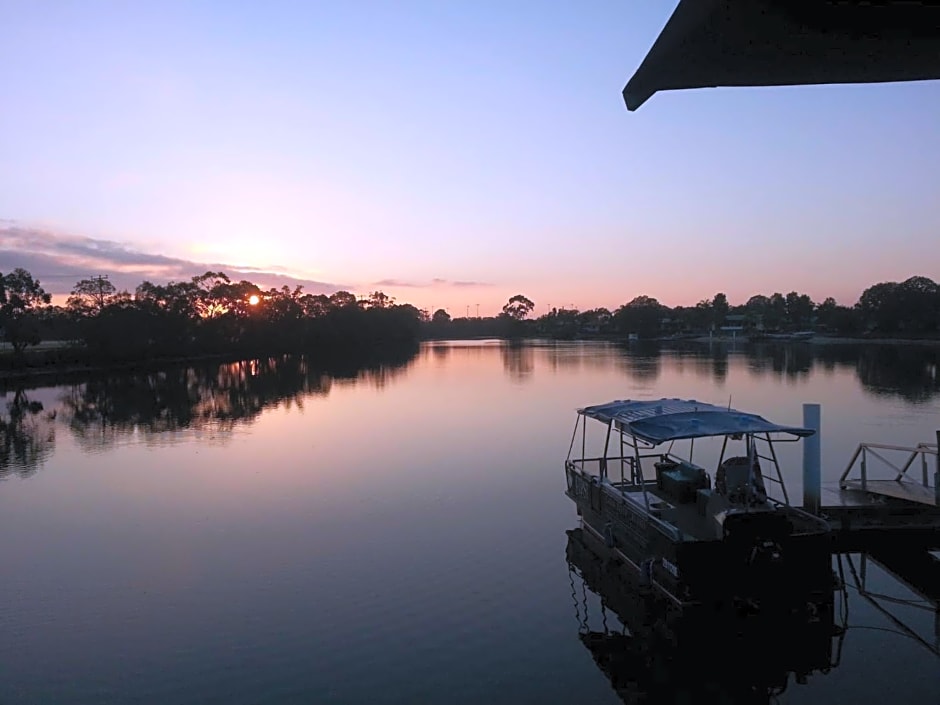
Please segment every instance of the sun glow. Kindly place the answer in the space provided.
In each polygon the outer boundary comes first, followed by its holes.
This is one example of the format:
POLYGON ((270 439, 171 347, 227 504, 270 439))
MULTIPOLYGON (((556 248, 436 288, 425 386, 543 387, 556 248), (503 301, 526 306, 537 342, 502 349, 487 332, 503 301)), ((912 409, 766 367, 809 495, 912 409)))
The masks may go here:
POLYGON ((256 306, 260 301, 260 299, 258 295, 251 295, 248 300, 248 303, 252 306, 256 306))

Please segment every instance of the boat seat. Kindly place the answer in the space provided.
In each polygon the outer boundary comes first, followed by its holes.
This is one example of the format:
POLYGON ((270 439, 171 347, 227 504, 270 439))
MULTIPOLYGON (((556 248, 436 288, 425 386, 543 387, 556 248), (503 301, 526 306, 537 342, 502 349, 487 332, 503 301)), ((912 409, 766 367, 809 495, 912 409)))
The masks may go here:
POLYGON ((755 457, 752 468, 748 457, 730 457, 722 462, 716 473, 715 488, 716 492, 727 497, 729 501, 740 503, 747 501, 751 504, 759 504, 766 502, 767 494, 759 462, 755 457), (748 481, 750 476, 750 486, 748 481))

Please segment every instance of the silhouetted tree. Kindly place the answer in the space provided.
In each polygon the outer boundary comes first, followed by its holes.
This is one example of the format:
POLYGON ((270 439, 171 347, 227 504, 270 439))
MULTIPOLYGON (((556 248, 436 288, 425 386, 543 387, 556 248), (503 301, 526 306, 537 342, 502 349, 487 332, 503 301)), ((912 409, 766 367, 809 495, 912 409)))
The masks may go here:
POLYGON ((32 276, 29 272, 21 268, 16 268, 9 274, 0 276, 0 327, 5 341, 11 344, 15 355, 19 356, 28 345, 37 345, 40 341, 40 329, 36 315, 36 311, 41 305, 50 303, 51 297, 32 276))
POLYGON ((534 308, 534 303, 523 295, 518 294, 511 297, 502 309, 502 313, 514 320, 519 321, 524 320, 534 308))
POLYGON ((658 335, 660 331, 661 320, 666 310, 655 298, 644 296, 638 296, 618 309, 613 316, 617 330, 624 334, 634 333, 641 337, 652 337, 658 335))
POLYGON ((112 283, 102 277, 97 277, 92 279, 82 279, 75 284, 67 301, 67 305, 76 315, 98 315, 117 293, 116 289, 112 283))

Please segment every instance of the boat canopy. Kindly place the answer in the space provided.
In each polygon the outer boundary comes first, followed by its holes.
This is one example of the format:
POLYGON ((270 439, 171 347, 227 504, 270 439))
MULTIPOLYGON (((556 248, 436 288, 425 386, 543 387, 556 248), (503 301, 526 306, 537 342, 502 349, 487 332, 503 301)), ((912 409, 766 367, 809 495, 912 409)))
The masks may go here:
POLYGON ((578 409, 578 414, 607 423, 615 423, 624 432, 653 445, 675 440, 744 434, 761 434, 784 433, 799 437, 806 437, 816 433, 812 429, 779 425, 771 422, 758 415, 693 400, 662 399, 653 401, 620 400, 578 409))

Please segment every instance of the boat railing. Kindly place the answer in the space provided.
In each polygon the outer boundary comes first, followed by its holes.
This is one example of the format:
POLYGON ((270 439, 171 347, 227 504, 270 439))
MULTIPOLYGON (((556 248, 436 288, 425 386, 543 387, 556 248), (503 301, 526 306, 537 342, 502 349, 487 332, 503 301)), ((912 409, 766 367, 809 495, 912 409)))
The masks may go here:
POLYGON ((940 506, 940 462, 937 443, 921 443, 909 446, 862 442, 857 448, 839 480, 840 489, 860 489, 868 492, 912 501, 940 506), (854 470, 858 470, 857 475, 853 475, 854 470))

